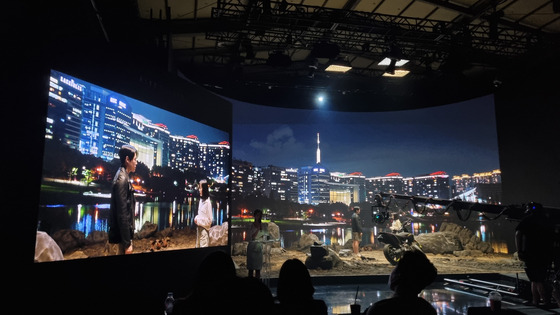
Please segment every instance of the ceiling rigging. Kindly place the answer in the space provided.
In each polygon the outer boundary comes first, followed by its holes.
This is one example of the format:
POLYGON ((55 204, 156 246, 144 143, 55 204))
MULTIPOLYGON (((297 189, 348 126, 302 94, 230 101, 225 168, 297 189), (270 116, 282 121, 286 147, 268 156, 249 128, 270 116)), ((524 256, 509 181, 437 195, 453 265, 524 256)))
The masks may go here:
POLYGON ((91 1, 104 40, 110 43, 130 43, 164 51, 167 70, 180 73, 193 82, 221 95, 248 102, 274 106, 314 108, 313 99, 318 92, 327 93, 331 109, 356 111, 391 110, 414 106, 430 106, 443 104, 490 93, 510 76, 525 68, 533 68, 535 60, 554 59, 559 49, 560 14, 558 0, 464 0, 460 1, 434 0, 359 0, 337 1, 332 0, 268 1, 264 0, 174 1, 138 0, 119 5, 107 0, 91 1), (333 62, 344 62, 351 70, 337 73, 325 71, 333 62), (400 78, 390 77, 397 70, 406 70, 407 74, 400 78), (393 61, 388 64, 379 64, 385 57, 393 61), (409 61, 400 67, 398 60, 409 61))

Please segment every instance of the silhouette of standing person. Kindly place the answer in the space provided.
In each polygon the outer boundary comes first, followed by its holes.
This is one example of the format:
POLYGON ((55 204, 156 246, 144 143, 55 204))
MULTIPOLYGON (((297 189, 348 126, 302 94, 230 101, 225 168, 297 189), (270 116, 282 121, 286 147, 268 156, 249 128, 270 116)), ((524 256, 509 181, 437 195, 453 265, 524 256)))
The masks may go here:
POLYGON ((199 193, 200 197, 198 209, 198 214, 195 216, 194 221, 197 226, 197 235, 196 246, 197 248, 204 247, 208 247, 210 241, 209 236, 209 232, 213 219, 212 208, 211 201, 209 197, 209 188, 208 184, 206 180, 201 180, 199 183, 199 193))
POLYGON ((354 207, 353 211, 354 211, 351 218, 352 228, 352 243, 353 253, 356 257, 360 256, 359 253, 360 241, 361 243, 363 233, 361 221, 361 219, 359 215, 361 211, 359 207, 354 207))
POLYGON ((188 292, 185 296, 177 298, 174 304, 172 313, 173 315, 196 314, 223 314, 229 312, 235 301, 234 293, 237 289, 238 285, 238 279, 236 272, 235 265, 230 255, 220 249, 207 254, 201 262, 198 268, 192 287, 188 288, 188 292), (218 297, 220 302, 216 303, 218 297))
POLYGON ((114 178, 111 194, 110 215, 108 221, 109 230, 108 231, 108 237, 107 252, 111 255, 116 255, 131 254, 133 250, 132 240, 135 228, 134 215, 135 197, 129 174, 135 172, 137 164, 137 150, 134 146, 128 145, 123 145, 118 153, 120 161, 120 166, 114 178))
POLYGON ((249 231, 249 236, 250 240, 247 247, 247 261, 248 277, 255 277, 260 279, 261 275, 261 271, 263 264, 263 248, 262 237, 266 231, 262 222, 262 210, 256 208, 253 212, 254 220, 250 226, 249 231))
POLYGON ((390 289, 394 292, 393 297, 377 301, 368 308, 365 313, 366 315, 403 314, 432 315, 436 315, 438 311, 427 301, 419 296, 422 290, 434 281, 437 275, 437 270, 422 251, 406 251, 401 259, 400 259, 390 275, 389 281, 390 289))
POLYGON ((328 311, 328 307, 323 300, 314 298, 315 289, 312 283, 310 274, 307 268, 303 262, 296 258, 285 260, 281 268, 279 274, 277 288, 277 296, 278 302, 277 306, 281 314, 297 315, 301 314, 310 315, 327 315, 328 311))
POLYGON ((515 235, 515 240, 518 253, 518 258, 525 263, 525 268, 526 274, 531 283, 532 302, 525 303, 536 305, 543 304, 548 305, 551 300, 551 290, 546 282, 547 278, 547 273, 552 264, 553 254, 554 228, 541 205, 536 203, 529 203, 526 208, 527 216, 523 218, 516 228, 515 235))

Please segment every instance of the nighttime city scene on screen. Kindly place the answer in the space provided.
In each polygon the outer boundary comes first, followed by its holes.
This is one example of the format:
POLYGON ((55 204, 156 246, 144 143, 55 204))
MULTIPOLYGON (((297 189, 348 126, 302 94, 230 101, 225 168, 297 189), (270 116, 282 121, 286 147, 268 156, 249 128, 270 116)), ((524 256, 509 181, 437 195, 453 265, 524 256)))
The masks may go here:
MULTIPOLYGON (((323 109, 318 99, 316 110, 279 108, 233 101, 232 192, 232 256, 243 266, 244 244, 249 241, 247 230, 255 209, 263 210, 263 222, 267 222, 269 231, 265 238, 270 245, 271 259, 281 250, 291 249, 309 253, 309 248, 318 245, 328 248, 335 253, 315 262, 311 257, 302 257, 310 269, 338 273, 344 261, 358 258, 368 271, 354 270, 349 273, 371 273, 371 264, 380 263, 390 266, 398 261, 401 248, 390 251, 380 234, 408 232, 415 237, 414 243, 428 253, 475 256, 494 255, 510 260, 515 251, 514 231, 517 221, 507 216, 498 216, 496 211, 501 211, 501 176, 493 97, 488 96, 458 103, 421 109, 380 112, 340 112, 323 109), (355 207, 360 208, 359 216, 364 230, 358 256, 353 253, 351 220, 355 207), (455 246, 443 246, 439 239, 443 234, 455 246)), ((466 272, 465 268, 450 268, 449 273, 466 272)), ((380 267, 376 272, 381 274, 391 272, 380 267)), ((271 261, 270 270, 274 275, 275 265, 271 261)), ((512 269, 519 270, 519 265, 512 262, 512 269)))
MULTIPOLYGON (((136 200, 134 208, 134 222, 135 253, 152 252, 163 250, 196 248, 197 234, 195 220, 200 199, 199 185, 203 180, 208 183, 212 206, 212 230, 214 236, 209 246, 227 246, 228 230, 228 186, 230 155, 229 133, 79 79, 64 73, 52 70, 49 83, 49 100, 45 133, 45 145, 38 226, 40 239, 54 239, 59 245, 58 259, 74 259, 107 255, 104 246, 107 239, 112 183, 120 164, 118 151, 124 145, 131 145, 137 149, 138 166, 129 176, 136 200)), ((41 258, 36 257, 36 261, 56 260, 52 257, 41 258)))

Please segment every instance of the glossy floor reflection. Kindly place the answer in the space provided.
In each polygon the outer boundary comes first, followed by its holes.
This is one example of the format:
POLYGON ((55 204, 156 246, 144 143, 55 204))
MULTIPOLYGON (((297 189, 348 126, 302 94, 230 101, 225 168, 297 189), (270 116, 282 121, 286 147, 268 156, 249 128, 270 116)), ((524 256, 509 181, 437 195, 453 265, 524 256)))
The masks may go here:
MULTIPOLYGON (((350 314, 350 303, 353 303, 356 296, 356 291, 358 291, 357 297, 358 303, 363 311, 370 305, 376 301, 390 297, 392 294, 387 285, 378 284, 374 285, 344 285, 338 285, 316 286, 315 298, 324 299, 329 308, 329 314, 350 314)), ((431 286, 423 292, 423 298, 430 302, 435 307, 439 314, 467 314, 468 307, 473 306, 486 306, 486 297, 477 295, 464 293, 445 287, 440 282, 431 286)))
MULTIPOLYGON (((329 281, 322 281, 318 284, 315 284, 316 291, 314 295, 316 299, 321 299, 325 301, 329 310, 329 314, 335 315, 344 314, 350 314, 350 305, 356 298, 361 307, 362 312, 373 303, 379 300, 390 297, 392 294, 384 278, 377 278, 372 281, 364 282, 363 279, 356 279, 355 284, 352 283, 352 279, 345 278, 343 279, 336 279, 329 281)), ((438 315, 453 315, 458 314, 467 315, 469 307, 482 307, 489 306, 487 299, 488 291, 464 287, 453 282, 445 281, 445 278, 441 278, 423 291, 423 298, 430 302, 436 308, 438 315)), ((503 308, 517 310, 523 314, 560 314, 560 309, 558 308, 547 310, 523 305, 524 299, 513 295, 504 294, 503 308)), ((272 292, 276 292, 275 288, 271 287, 272 292)))

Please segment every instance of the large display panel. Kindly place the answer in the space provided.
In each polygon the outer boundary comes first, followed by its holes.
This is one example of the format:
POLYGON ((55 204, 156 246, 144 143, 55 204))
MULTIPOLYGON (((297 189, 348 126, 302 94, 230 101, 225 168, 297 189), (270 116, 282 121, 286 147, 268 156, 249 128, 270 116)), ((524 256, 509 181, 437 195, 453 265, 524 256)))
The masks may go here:
POLYGON ((202 122, 188 113, 198 110, 194 105, 186 106, 190 111, 182 111, 180 115, 162 108, 162 104, 152 105, 100 85, 91 83, 76 76, 52 69, 49 76, 48 93, 42 175, 37 223, 37 244, 34 262, 46 262, 107 256, 106 248, 112 180, 120 165, 118 149, 128 143, 138 149, 138 164, 135 172, 130 174, 136 198, 135 210, 134 253, 147 253, 195 249, 197 234, 194 219, 197 214, 200 198, 197 185, 204 179, 209 183, 213 216, 209 247, 228 245, 229 191, 229 174, 231 157, 230 134, 227 127, 219 128, 202 122))
MULTIPOLYGON (((427 108, 380 112, 342 112, 329 110, 327 102, 313 110, 278 108, 238 102, 233 102, 233 121, 232 228, 232 244, 247 240, 246 228, 254 208, 264 209, 266 220, 279 228, 279 244, 286 249, 300 245, 303 238, 313 234, 319 244, 333 247, 338 254, 342 248, 351 248, 352 237, 350 219, 353 207, 360 207, 364 230, 361 246, 373 250, 382 250, 385 245, 379 238, 382 232, 392 232, 397 220, 418 238, 443 231, 444 224, 467 230, 477 243, 471 247, 486 253, 512 256, 515 251, 514 232, 517 222, 491 211, 502 205, 500 161, 493 94, 463 102, 427 108), (443 206, 434 200, 451 202, 457 200, 479 207, 472 211, 443 206), (378 198, 381 194, 383 198, 381 208, 378 198), (418 197, 414 204, 411 197, 418 197)), ((461 250, 472 245, 462 244, 461 250)))

